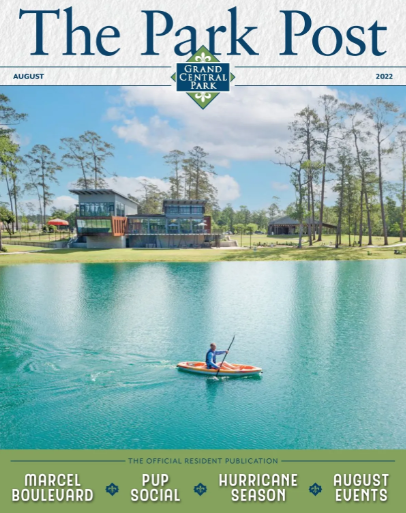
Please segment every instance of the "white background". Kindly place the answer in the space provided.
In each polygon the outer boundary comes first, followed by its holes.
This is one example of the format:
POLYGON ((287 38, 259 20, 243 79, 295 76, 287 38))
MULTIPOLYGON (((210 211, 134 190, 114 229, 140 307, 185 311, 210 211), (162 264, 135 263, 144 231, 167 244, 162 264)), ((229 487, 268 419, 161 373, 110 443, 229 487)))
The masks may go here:
MULTIPOLYGON (((237 76, 234 85, 391 85, 406 84, 406 40, 404 36, 406 21, 406 2, 402 0, 379 1, 375 0, 342 0, 338 1, 316 0, 277 1, 263 0, 202 0, 198 1, 164 0, 70 0, 66 2, 53 0, 1 0, 0 29, 1 46, 0 83, 4 85, 168 85, 175 86, 170 77, 175 70, 176 62, 185 61, 188 57, 179 57, 174 52, 175 45, 189 38, 187 30, 179 37, 175 37, 175 32, 186 25, 193 25, 197 30, 197 46, 208 45, 207 27, 224 25, 228 28, 225 34, 219 33, 216 48, 222 55, 217 57, 222 61, 231 63, 231 70, 237 76), (313 25, 308 35, 294 39, 294 50, 298 52, 297 56, 279 56, 284 50, 285 17, 279 10, 304 10, 311 16, 313 25), (167 36, 156 38, 155 50, 159 52, 160 56, 141 56, 146 48, 146 16, 141 10, 165 10, 174 18, 174 29, 167 36), (311 44, 312 32, 323 25, 332 25, 342 32, 344 39, 343 47, 337 55, 328 57, 317 54, 311 44), (73 36, 75 56, 62 56, 66 49, 66 15, 62 10, 73 6, 73 26, 86 25, 92 32, 94 57, 78 55, 84 48, 84 35, 77 31, 73 36), (230 49, 230 14, 227 10, 235 6, 238 10, 238 37, 245 32, 244 26, 258 26, 245 40, 259 55, 250 57, 240 45, 241 56, 226 56, 230 49), (47 56, 30 56, 35 48, 35 16, 27 14, 19 21, 19 8, 27 10, 40 9, 52 10, 61 9, 60 20, 53 15, 45 15, 44 46, 47 56), (364 40, 368 48, 362 56, 354 57, 346 55, 346 31, 352 24, 365 27, 364 40), (97 53, 95 43, 97 32, 107 24, 119 28, 121 38, 105 40, 107 49, 122 48, 115 56, 106 57, 97 53), (379 50, 388 52, 382 57, 372 56, 371 32, 367 30, 376 20, 380 26, 387 26, 387 31, 379 33, 379 50), (44 80, 17 80, 13 78, 16 73, 44 73, 44 80), (171 66, 171 69, 137 68, 118 68, 118 66, 171 66), (393 80, 376 80, 376 73, 393 73, 393 80), (238 66, 278 66, 275 68, 238 68, 238 66), (84 66, 77 68, 44 68, 44 66, 84 66), (87 66, 110 66, 110 68, 87 68, 87 66), (296 69, 288 66, 305 66, 296 69), (355 66, 377 66, 372 68, 355 66)), ((325 52, 333 50, 334 43, 327 30, 320 42, 325 52)), ((296 14, 294 27, 300 32, 303 27, 303 20, 296 14)), ((352 50, 357 51, 357 46, 349 44, 352 50)), ((162 30, 162 23, 156 30, 162 30)))

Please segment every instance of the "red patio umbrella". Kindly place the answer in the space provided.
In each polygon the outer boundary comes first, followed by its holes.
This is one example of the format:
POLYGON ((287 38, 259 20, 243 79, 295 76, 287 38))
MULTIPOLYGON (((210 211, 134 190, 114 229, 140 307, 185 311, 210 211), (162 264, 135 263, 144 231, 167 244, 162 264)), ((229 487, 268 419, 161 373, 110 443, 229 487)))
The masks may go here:
POLYGON ((59 219, 53 219, 47 222, 48 225, 59 226, 69 226, 69 222, 65 220, 59 219))

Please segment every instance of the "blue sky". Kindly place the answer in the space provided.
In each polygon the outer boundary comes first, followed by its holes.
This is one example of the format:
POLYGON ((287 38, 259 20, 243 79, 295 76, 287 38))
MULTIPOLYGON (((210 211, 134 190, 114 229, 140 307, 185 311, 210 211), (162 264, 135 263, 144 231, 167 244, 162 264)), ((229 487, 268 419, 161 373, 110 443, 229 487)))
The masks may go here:
MULTIPOLYGON (((235 88, 230 95, 222 95, 205 111, 200 110, 187 96, 176 93, 169 88, 127 88, 98 86, 80 87, 10 87, 1 87, 1 92, 9 97, 15 110, 28 113, 28 120, 17 128, 24 154, 35 144, 45 144, 60 157, 59 145, 62 137, 77 137, 86 130, 93 130, 115 146, 115 158, 108 162, 106 169, 128 179, 111 186, 123 191, 134 193, 137 186, 137 177, 147 177, 162 180, 168 172, 162 158, 166 151, 176 148, 186 150, 197 143, 209 151, 219 177, 218 184, 222 205, 229 201, 237 208, 245 204, 251 209, 266 208, 275 196, 279 196, 283 207, 293 200, 293 190, 289 183, 289 171, 272 163, 275 147, 286 144, 289 134, 285 128, 295 112, 307 104, 316 105, 318 95, 331 92, 346 100, 360 99, 366 100, 377 95, 398 103, 406 110, 406 88, 393 86, 359 87, 315 87, 235 88)), ((52 187, 56 198, 69 196, 68 184, 78 178, 79 170, 65 168, 59 175, 59 186, 52 187)), ((6 200, 4 184, 0 183, 1 202, 6 200)), ((24 200, 33 199, 25 195, 24 200)))

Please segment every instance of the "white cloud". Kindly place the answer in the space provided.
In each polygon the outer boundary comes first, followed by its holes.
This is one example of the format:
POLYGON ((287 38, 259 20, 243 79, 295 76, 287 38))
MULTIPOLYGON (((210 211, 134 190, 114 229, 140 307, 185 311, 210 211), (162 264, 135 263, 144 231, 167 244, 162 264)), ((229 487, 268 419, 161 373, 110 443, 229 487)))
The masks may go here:
POLYGON ((61 209, 70 212, 74 210, 75 206, 78 202, 77 200, 70 196, 59 196, 54 199, 52 203, 51 208, 53 207, 57 209, 61 209))
POLYGON ((133 177, 119 176, 111 178, 107 178, 105 179, 109 187, 122 194, 126 196, 129 194, 136 195, 143 190, 142 185, 142 180, 147 180, 152 183, 158 186, 160 190, 165 191, 165 192, 169 190, 169 183, 159 178, 154 178, 143 176, 133 177))
POLYGON ((290 189, 291 188, 289 184, 280 182, 275 182, 275 181, 271 183, 271 187, 276 190, 279 191, 285 191, 290 189))
POLYGON ((122 109, 121 109, 117 107, 111 107, 109 108, 108 108, 104 117, 105 120, 110 121, 116 121, 124 118, 123 114, 122 109))
MULTIPOLYGON (((68 212, 72 212, 75 208, 76 204, 78 203, 77 199, 70 196, 57 196, 53 201, 51 205, 47 206, 47 214, 49 214, 52 208, 64 210, 68 212)), ((22 200, 19 204, 20 210, 24 211, 27 215, 29 212, 28 205, 29 203, 33 204, 36 210, 36 213, 39 213, 40 209, 39 200, 36 198, 22 200)))
POLYGON ((268 160, 272 158, 275 148, 285 143, 289 138, 288 124, 293 120, 293 115, 307 105, 316 107, 320 95, 329 93, 336 96, 335 90, 324 87, 292 87, 234 88, 230 94, 222 94, 217 97, 214 104, 205 110, 200 110, 187 94, 176 94, 169 88, 150 88, 122 87, 121 92, 121 103, 119 107, 109 110, 108 118, 118 121, 112 129, 120 138, 129 143, 137 143, 154 151, 165 152, 175 149, 186 151, 196 145, 202 146, 210 155, 211 161, 221 166, 229 166, 230 160, 268 160), (140 119, 138 109, 145 106, 152 107, 155 113, 145 121, 140 119))
POLYGON ((24 147, 29 145, 31 141, 31 137, 29 136, 23 136, 17 132, 13 132, 11 135, 11 139, 14 143, 19 145, 20 147, 24 147))
POLYGON ((227 203, 231 202, 240 197, 240 187, 237 181, 230 175, 226 174, 227 175, 215 175, 212 179, 213 185, 217 188, 218 192, 218 199, 221 206, 223 206, 227 203))
MULTIPOLYGON (((132 177, 118 176, 119 177, 107 178, 106 181, 108 186, 124 195, 130 194, 135 195, 141 191, 142 191, 142 180, 147 180, 158 186, 161 191, 169 192, 169 183, 161 178, 153 178, 145 176, 132 177)), ((217 175, 213 176, 212 181, 213 185, 218 189, 218 199, 221 204, 225 204, 234 200, 240 196, 240 187, 237 181, 230 175, 226 174, 227 175, 217 175)))

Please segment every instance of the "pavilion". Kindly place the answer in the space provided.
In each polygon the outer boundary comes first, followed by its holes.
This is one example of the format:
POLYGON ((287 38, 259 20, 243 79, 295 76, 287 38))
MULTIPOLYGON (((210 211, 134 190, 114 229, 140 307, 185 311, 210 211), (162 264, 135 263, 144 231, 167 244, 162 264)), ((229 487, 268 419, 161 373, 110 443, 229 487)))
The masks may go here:
MULTIPOLYGON (((268 226, 268 235, 291 235, 298 234, 300 225, 299 221, 289 216, 284 216, 271 221, 268 226)), ((323 222, 322 225, 325 228, 336 231, 338 226, 323 222)), ((315 230, 318 234, 319 226, 319 220, 314 220, 315 230)), ((303 222, 304 232, 305 234, 307 231, 307 220, 303 222)))

